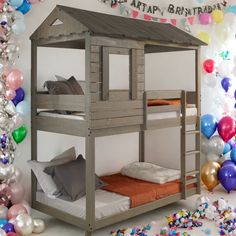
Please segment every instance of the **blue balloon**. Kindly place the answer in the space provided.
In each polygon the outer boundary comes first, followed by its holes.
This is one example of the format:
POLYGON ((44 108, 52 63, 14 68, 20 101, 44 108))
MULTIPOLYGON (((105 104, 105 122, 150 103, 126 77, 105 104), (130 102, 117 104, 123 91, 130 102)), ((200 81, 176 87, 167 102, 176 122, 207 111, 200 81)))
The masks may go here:
POLYGON ((225 91, 226 92, 228 92, 230 87, 231 87, 231 79, 227 77, 225 77, 221 82, 221 84, 223 88, 225 91))
POLYGON ((6 224, 8 223, 8 220, 6 219, 0 219, 0 228, 1 228, 6 224))
POLYGON ((203 135, 209 139, 215 132, 217 128, 217 122, 214 116, 213 116, 209 114, 205 114, 207 115, 203 115, 201 119, 201 131, 203 135))
POLYGON ((236 14, 236 5, 231 5, 233 6, 229 6, 229 7, 225 9, 225 12, 229 12, 230 13, 236 14))
POLYGON ((16 94, 15 98, 11 101, 13 102, 16 107, 17 105, 17 104, 24 100, 25 96, 25 93, 23 89, 21 88, 20 88, 16 90, 16 94))
POLYGON ((17 8, 17 10, 24 14, 28 13, 32 7, 31 3, 26 0, 24 0, 22 5, 21 6, 17 8))
POLYGON ((23 4, 24 0, 9 0, 7 1, 12 7, 17 8, 21 6, 23 4))
POLYGON ((236 166, 230 165, 225 165, 219 170, 218 174, 218 178, 223 187, 230 193, 230 191, 235 189, 236 187, 236 166))
POLYGON ((223 155, 224 155, 231 151, 231 145, 229 143, 225 143, 224 150, 223 151, 223 155))
POLYGON ((231 160, 236 164, 236 147, 234 147, 231 151, 230 156, 231 160))
POLYGON ((15 232, 14 227, 14 225, 10 223, 6 223, 8 224, 5 224, 2 228, 6 233, 13 232, 15 232))

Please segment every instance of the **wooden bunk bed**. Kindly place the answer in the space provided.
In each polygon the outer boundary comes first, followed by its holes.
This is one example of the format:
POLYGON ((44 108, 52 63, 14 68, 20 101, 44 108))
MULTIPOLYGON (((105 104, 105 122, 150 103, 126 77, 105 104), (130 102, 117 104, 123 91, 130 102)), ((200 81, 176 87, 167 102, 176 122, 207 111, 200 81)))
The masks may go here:
POLYGON ((44 131, 86 137, 86 191, 85 216, 79 216, 53 206, 53 201, 46 203, 37 196, 37 180, 32 173, 32 206, 36 209, 80 227, 85 230, 87 236, 91 235, 93 231, 109 225, 144 213, 188 197, 194 194, 200 194, 200 117, 201 113, 200 102, 200 72, 199 61, 200 47, 204 43, 183 31, 168 24, 162 24, 130 19, 71 8, 58 5, 31 37, 32 45, 32 77, 31 81, 32 91, 32 160, 37 160, 37 131, 44 131), (181 175, 179 192, 134 208, 126 208, 123 212, 97 219, 95 210, 95 137, 139 132, 139 144, 140 148, 139 162, 145 161, 145 130, 181 126, 181 175), (85 49, 86 78, 85 83, 85 95, 51 95, 37 92, 37 47, 49 47, 85 49), (195 51, 196 62, 195 91, 189 92, 183 90, 169 91, 145 91, 145 53, 152 53, 176 51, 183 51, 190 50, 195 51), (109 54, 129 55, 130 61, 130 90, 109 90, 109 54), (38 114, 38 109, 62 110, 83 112, 84 116, 79 118, 75 116, 47 116, 38 114), (176 105, 150 106, 149 102, 155 99, 179 99, 180 103, 176 105), (187 135, 196 135, 196 150, 186 151, 186 143, 187 135), (190 172, 186 172, 186 163, 189 156, 195 157, 196 169, 190 172), (176 116, 165 118, 153 116, 150 120, 150 116, 168 112, 176 112, 176 116), (187 103, 195 104, 196 112, 189 116, 187 112, 187 103), (189 131, 185 130, 187 124, 195 125, 196 129, 189 131), (53 25, 59 19, 63 24, 53 25), (194 184, 192 188, 187 187, 194 184))

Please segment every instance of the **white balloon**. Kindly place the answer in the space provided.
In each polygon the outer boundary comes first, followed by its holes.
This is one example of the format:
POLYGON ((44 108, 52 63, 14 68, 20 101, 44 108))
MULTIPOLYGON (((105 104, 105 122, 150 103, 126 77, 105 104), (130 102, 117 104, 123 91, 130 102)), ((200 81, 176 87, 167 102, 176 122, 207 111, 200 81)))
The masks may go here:
POLYGON ((0 236, 7 236, 6 232, 2 229, 0 227, 0 236))
POLYGON ((202 153, 207 154, 208 153, 209 141, 206 137, 202 135, 201 140, 201 149, 202 153))
POLYGON ((211 153, 207 154, 206 160, 207 159, 209 161, 218 162, 220 157, 218 155, 211 153))
POLYGON ((219 156, 223 154, 225 144, 221 137, 218 135, 214 135, 216 136, 211 137, 209 141, 209 153, 215 154, 215 155, 219 156))
POLYGON ((34 227, 33 229, 33 233, 38 234, 42 233, 45 229, 45 222, 43 220, 39 219, 34 219, 33 222, 34 227))
POLYGON ((213 74, 206 74, 204 77, 204 83, 208 86, 212 88, 215 88, 217 86, 218 78, 213 74))
POLYGON ((31 215, 31 208, 28 202, 24 200, 20 203, 20 204, 24 206, 27 210, 28 214, 31 215))
POLYGON ((15 170, 13 165, 5 166, 0 165, 0 180, 4 180, 9 179, 13 176, 15 170))
POLYGON ((24 236, 30 236, 32 234, 33 230, 33 221, 31 217, 27 214, 21 214, 17 216, 14 223, 14 228, 17 234, 17 235, 24 236))
POLYGON ((12 101, 8 101, 7 106, 6 104, 5 110, 9 115, 14 116, 16 115, 16 108, 13 102, 12 101))
POLYGON ((6 219, 7 218, 8 208, 6 206, 2 205, 0 205, 0 219, 6 219))

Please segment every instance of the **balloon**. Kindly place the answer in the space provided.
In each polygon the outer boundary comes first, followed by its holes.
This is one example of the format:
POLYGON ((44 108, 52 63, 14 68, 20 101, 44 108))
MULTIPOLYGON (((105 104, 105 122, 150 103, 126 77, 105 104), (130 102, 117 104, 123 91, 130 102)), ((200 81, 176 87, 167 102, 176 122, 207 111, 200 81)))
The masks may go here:
POLYGON ((21 236, 27 236, 32 234, 33 229, 34 225, 33 227, 33 221, 31 217, 27 214, 21 214, 17 216, 15 220, 14 225, 16 233, 20 235, 21 236))
POLYGON ((12 101, 8 101, 5 107, 5 111, 11 116, 17 115, 16 114, 16 108, 13 103, 12 101))
POLYGON ((197 36, 199 39, 207 44, 210 44, 211 40, 208 34, 209 33, 203 32, 199 32, 197 35, 197 36))
POLYGON ((201 138, 201 149, 202 153, 207 154, 209 151, 209 147, 208 149, 209 145, 209 141, 206 137, 202 135, 201 138))
POLYGON ((230 152, 231 150, 231 145, 229 143, 225 143, 224 147, 223 154, 224 155, 230 152))
POLYGON ((15 90, 10 89, 9 88, 6 92, 5 96, 7 100, 13 100, 15 98, 16 94, 15 90))
POLYGON ((2 229, 0 229, 0 236, 7 236, 6 232, 2 229))
POLYGON ((224 18, 224 16, 223 11, 219 10, 214 10, 212 13, 212 17, 214 21, 218 24, 223 22, 224 18))
POLYGON ((209 191, 211 191, 219 184, 217 176, 218 172, 219 171, 221 167, 219 163, 215 162, 206 162, 202 167, 201 173, 201 177, 203 182, 206 186, 209 191))
POLYGON ((22 72, 16 69, 12 69, 14 70, 11 70, 9 74, 7 76, 6 81, 7 85, 10 89, 15 90, 21 87, 23 83, 23 76, 22 72))
POLYGON ((24 0, 22 5, 21 6, 17 8, 17 10, 24 14, 28 13, 30 10, 32 6, 30 2, 27 1, 29 0, 24 0))
POLYGON ((6 206, 2 205, 0 205, 0 218, 2 219, 6 219, 7 218, 8 208, 6 206))
POLYGON ((204 61, 203 66, 204 70, 208 73, 212 73, 213 72, 215 68, 215 64, 214 60, 210 59, 208 59, 204 61))
POLYGON ((231 87, 231 79, 227 77, 225 77, 221 82, 221 84, 223 88, 225 91, 226 92, 228 92, 230 87, 231 87))
POLYGON ((229 140, 227 143, 230 144, 231 148, 231 149, 235 147, 236 147, 236 140, 234 139, 229 140))
POLYGON ((217 155, 213 153, 208 153, 206 157, 207 161, 214 162, 218 162, 219 164, 219 157, 220 159, 219 155, 217 155))
POLYGON ((14 232, 11 232, 7 233, 7 236, 16 236, 18 235, 14 232))
POLYGON ((231 165, 235 166, 235 163, 234 162, 230 160, 227 160, 223 162, 222 167, 227 165, 231 165))
POLYGON ((203 135, 209 139, 215 132, 217 128, 217 123, 215 118, 213 118, 215 117, 209 114, 205 114, 207 115, 203 115, 201 119, 201 131, 203 135))
POLYGON ((219 121, 218 126, 218 132, 222 139, 226 142, 228 142, 231 138, 235 136, 236 132, 236 125, 235 121, 232 117, 228 116, 225 116, 219 121))
POLYGON ((0 180, 3 180, 1 181, 8 179, 10 179, 13 175, 15 170, 13 165, 5 166, 0 165, 0 180))
POLYGON ((212 74, 208 74, 204 75, 204 81, 206 85, 212 88, 215 88, 217 84, 218 80, 218 78, 212 74))
POLYGON ((21 170, 19 168, 15 168, 15 171, 13 175, 9 180, 10 180, 10 182, 14 183, 22 181, 21 180, 23 175, 21 170))
POLYGON ((220 182, 225 189, 230 193, 230 191, 236 188, 236 166, 230 165, 224 165, 220 170, 218 176, 220 182))
POLYGON ((11 118, 11 120, 12 120, 14 124, 14 128, 17 129, 21 127, 23 123, 23 119, 20 114, 17 113, 16 115, 11 118))
POLYGON ((12 194, 11 198, 11 202, 14 204, 16 204, 22 202, 24 198, 25 192, 25 190, 23 186, 21 185, 23 184, 17 183, 12 183, 11 185, 10 183, 11 194, 12 194))
POLYGON ((7 217, 9 219, 13 219, 17 217, 19 215, 25 213, 27 213, 27 209, 22 205, 20 204, 16 204, 14 205, 9 209, 7 217))
POLYGON ((17 104, 23 101, 25 97, 25 93, 23 89, 22 88, 18 88, 16 91, 16 95, 14 99, 11 101, 13 102, 16 107, 17 105, 17 104))
POLYGON ((6 86, 4 82, 2 81, 0 81, 0 95, 5 95, 6 91, 6 86))
POLYGON ((13 33, 16 33, 14 34, 19 35, 25 32, 26 30, 26 26, 24 22, 25 21, 19 20, 17 20, 13 23, 12 28, 13 33))
POLYGON ((212 153, 219 156, 223 154, 225 144, 224 142, 219 135, 218 135, 211 137, 209 141, 209 153, 212 153))
POLYGON ((27 134, 27 129, 25 125, 24 125, 19 128, 13 131, 12 135, 14 140, 17 144, 21 143, 25 138, 27 134))
POLYGON ((24 101, 20 102, 16 107, 16 111, 20 114, 24 116, 27 116, 29 113, 29 106, 28 102, 24 101))
POLYGON ((33 232, 34 234, 38 234, 42 233, 45 229, 45 222, 43 220, 39 219, 34 219, 33 222, 33 232))
POLYGON ((231 160, 236 164, 236 147, 234 147, 231 151, 230 156, 231 160))
POLYGON ((15 8, 16 8, 20 7, 23 3, 23 0, 7 0, 8 3, 15 8))
POLYGON ((0 228, 1 228, 6 224, 8 223, 8 220, 4 218, 0 218, 0 228))
POLYGON ((31 208, 29 204, 29 203, 24 200, 20 203, 20 204, 24 206, 26 209, 28 214, 31 215, 31 208))
POLYGON ((205 25, 211 24, 212 20, 212 16, 208 13, 201 13, 199 16, 199 20, 200 24, 205 25))
POLYGON ((14 227, 15 226, 11 223, 6 223, 2 228, 6 233, 13 232, 15 232, 14 227))

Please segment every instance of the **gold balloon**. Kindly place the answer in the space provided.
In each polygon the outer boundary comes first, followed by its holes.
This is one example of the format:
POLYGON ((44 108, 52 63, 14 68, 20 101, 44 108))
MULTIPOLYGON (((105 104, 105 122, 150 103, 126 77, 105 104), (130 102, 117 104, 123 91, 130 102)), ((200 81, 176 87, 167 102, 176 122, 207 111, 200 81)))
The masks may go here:
POLYGON ((211 162, 206 162, 202 167, 201 173, 201 177, 203 182, 209 191, 212 191, 219 183, 217 175, 219 170, 220 170, 221 166, 218 162, 214 162, 210 161, 211 162))
POLYGON ((39 219, 34 219, 33 222, 33 227, 34 225, 33 232, 34 234, 38 234, 42 233, 45 229, 45 222, 43 220, 39 219))

